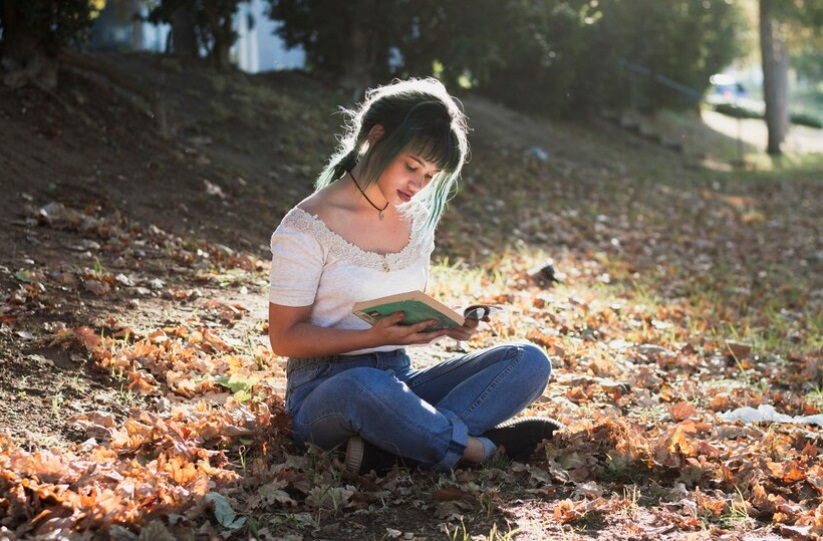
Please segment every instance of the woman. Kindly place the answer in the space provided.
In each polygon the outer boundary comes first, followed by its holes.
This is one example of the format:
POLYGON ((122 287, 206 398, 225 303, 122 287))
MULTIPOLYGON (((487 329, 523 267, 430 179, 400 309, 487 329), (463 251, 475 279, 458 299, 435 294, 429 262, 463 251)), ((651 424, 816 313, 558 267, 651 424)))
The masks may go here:
POLYGON ((459 462, 480 463, 501 452, 514 459, 526 459, 560 425, 547 418, 502 424, 542 395, 551 373, 551 364, 542 350, 529 344, 499 346, 443 362, 424 370, 414 370, 403 347, 447 337, 462 341, 471 337, 479 322, 473 318, 457 329, 429 331, 430 321, 404 327, 401 312, 369 325, 352 314, 353 303, 417 289, 425 290, 435 228, 468 154, 467 127, 464 114, 440 82, 430 79, 399 82, 370 91, 361 105, 352 113, 341 146, 317 180, 316 191, 287 214, 273 235, 269 315, 270 342, 276 355, 288 356, 286 408, 292 415, 295 440, 329 449, 346 443, 346 468, 354 472, 383 471, 399 460, 438 472, 454 468, 459 462))

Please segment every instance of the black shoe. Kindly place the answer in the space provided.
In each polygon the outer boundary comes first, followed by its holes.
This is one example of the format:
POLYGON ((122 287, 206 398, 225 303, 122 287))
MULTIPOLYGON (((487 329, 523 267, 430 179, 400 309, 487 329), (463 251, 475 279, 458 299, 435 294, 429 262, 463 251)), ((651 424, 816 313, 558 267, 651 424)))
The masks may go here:
POLYGON ((358 436, 351 436, 347 443, 344 462, 345 469, 352 473, 363 475, 373 471, 379 476, 384 475, 398 465, 409 467, 415 467, 417 463, 384 450, 358 436))
POLYGON ((499 447, 503 447, 506 456, 512 460, 525 461, 533 454, 538 444, 547 439, 551 439, 554 432, 559 429, 564 428, 562 424, 555 420, 544 417, 531 417, 533 418, 513 419, 500 424, 482 435, 490 440, 499 447))

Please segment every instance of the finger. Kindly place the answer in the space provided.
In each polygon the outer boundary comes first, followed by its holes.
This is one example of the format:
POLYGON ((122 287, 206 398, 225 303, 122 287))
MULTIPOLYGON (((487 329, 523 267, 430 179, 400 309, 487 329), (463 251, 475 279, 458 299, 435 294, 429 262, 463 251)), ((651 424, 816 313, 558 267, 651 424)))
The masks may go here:
POLYGON ((465 328, 472 329, 470 330, 476 329, 479 325, 479 320, 475 318, 467 318, 464 323, 463 327, 465 328))
POLYGON ((460 327, 454 328, 449 330, 449 336, 457 340, 468 340, 476 332, 478 324, 477 322, 471 324, 467 323, 460 327))
MULTIPOLYGON (((437 321, 433 319, 431 319, 409 326, 409 330, 413 333, 417 333, 426 332, 426 330, 435 325, 436 325, 437 321)), ((434 331, 428 331, 431 332, 436 332, 434 331)))
POLYGON ((449 331, 443 330, 438 331, 416 333, 412 338, 414 341, 411 343, 420 344, 427 344, 444 336, 448 336, 449 331))
POLYGON ((460 341, 467 340, 471 337, 472 333, 467 331, 462 328, 457 328, 449 331, 447 335, 451 338, 460 341))
POLYGON ((385 317, 377 322, 385 327, 396 325, 402 321, 405 316, 404 312, 400 311, 401 312, 396 312, 385 317))

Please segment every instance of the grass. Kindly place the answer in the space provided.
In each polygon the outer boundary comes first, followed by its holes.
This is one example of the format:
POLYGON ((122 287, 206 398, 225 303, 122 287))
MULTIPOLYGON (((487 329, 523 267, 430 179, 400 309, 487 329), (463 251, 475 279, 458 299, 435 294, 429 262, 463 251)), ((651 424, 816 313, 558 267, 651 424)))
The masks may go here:
POLYGON ((738 488, 736 493, 728 507, 728 511, 719 517, 717 521, 722 527, 733 529, 752 523, 753 519, 749 515, 748 510, 749 506, 745 496, 738 488))
MULTIPOLYGON (((437 298, 470 300, 501 295, 505 293, 507 286, 507 272, 505 268, 496 264, 483 267, 471 266, 462 260, 452 261, 445 257, 430 269, 428 292, 437 298)), ((502 264, 507 260, 504 258, 498 262, 502 264)))
POLYGON ((819 173, 823 168, 823 155, 818 153, 801 154, 784 152, 781 156, 773 156, 763 153, 747 153, 744 160, 749 166, 749 170, 743 171, 734 171, 721 178, 728 180, 750 183, 755 182, 770 182, 774 180, 774 174, 779 172, 784 180, 791 181, 803 180, 820 181, 811 174, 819 173))
POLYGON ((823 387, 819 384, 815 384, 813 389, 807 393, 804 397, 805 402, 819 410, 823 410, 823 387))
POLYGON ((52 416, 56 419, 60 419, 62 416, 62 407, 65 402, 65 398, 61 390, 52 395, 51 400, 51 408, 52 416))
POLYGON ((462 519, 459 525, 451 528, 446 527, 446 533, 448 541, 514 541, 517 535, 521 530, 515 529, 502 532, 498 530, 497 524, 493 524, 488 534, 484 536, 482 535, 472 535, 462 519))

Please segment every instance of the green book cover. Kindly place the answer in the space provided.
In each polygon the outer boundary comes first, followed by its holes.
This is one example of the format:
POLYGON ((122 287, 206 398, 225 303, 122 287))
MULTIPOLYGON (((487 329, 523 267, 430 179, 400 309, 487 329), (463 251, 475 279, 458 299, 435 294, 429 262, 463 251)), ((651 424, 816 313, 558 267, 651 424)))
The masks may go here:
POLYGON ((432 331, 457 327, 462 325, 464 321, 463 316, 431 297, 420 291, 409 292, 356 303, 353 308, 353 313, 362 319, 372 324, 385 317, 400 311, 404 312, 405 316, 400 325, 410 325, 429 320, 434 320, 438 322, 427 330, 432 331))

